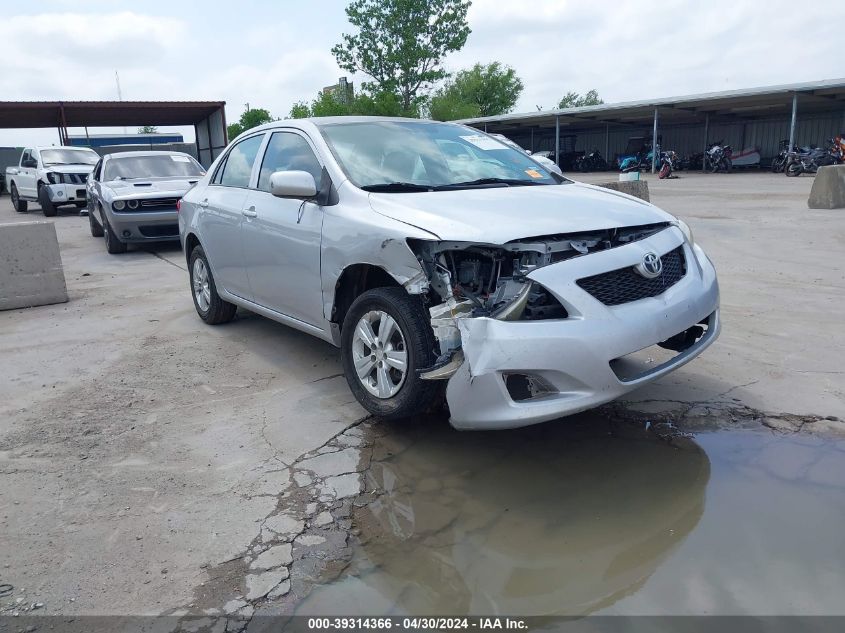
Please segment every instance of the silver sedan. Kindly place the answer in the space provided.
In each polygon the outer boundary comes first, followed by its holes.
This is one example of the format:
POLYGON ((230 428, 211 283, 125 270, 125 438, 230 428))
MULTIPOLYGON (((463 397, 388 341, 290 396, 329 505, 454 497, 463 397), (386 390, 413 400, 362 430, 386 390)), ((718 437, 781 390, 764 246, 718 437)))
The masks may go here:
POLYGON ((130 243, 178 240, 177 206, 182 197, 206 172, 194 158, 185 153, 164 151, 134 151, 104 155, 97 164, 87 182, 88 215, 92 237, 104 237, 108 253, 124 253, 130 243))
POLYGON ((245 132, 217 159, 207 175, 183 199, 179 222, 195 306, 200 318, 211 325, 231 320, 240 306, 338 345, 350 390, 368 411, 385 418, 408 417, 428 410, 446 397, 453 425, 459 428, 509 428, 550 420, 605 403, 671 372, 697 356, 715 340, 719 331, 719 291, 714 268, 684 222, 640 199, 567 179, 546 169, 531 157, 478 130, 454 124, 402 119, 342 117, 276 122, 245 132))

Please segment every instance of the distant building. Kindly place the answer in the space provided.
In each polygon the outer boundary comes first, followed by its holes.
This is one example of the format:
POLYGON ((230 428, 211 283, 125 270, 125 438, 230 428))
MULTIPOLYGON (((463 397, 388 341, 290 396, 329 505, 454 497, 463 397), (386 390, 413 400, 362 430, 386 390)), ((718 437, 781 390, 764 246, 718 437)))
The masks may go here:
POLYGON ((335 85, 323 87, 322 92, 325 94, 331 94, 336 95, 336 97, 339 102, 348 104, 354 99, 354 83, 348 81, 346 77, 341 77, 335 85))
POLYGON ((95 148, 104 146, 127 145, 140 145, 147 146, 174 143, 184 143, 183 135, 179 133, 146 133, 144 134, 102 134, 80 135, 69 135, 68 137, 70 146, 78 146, 95 148))

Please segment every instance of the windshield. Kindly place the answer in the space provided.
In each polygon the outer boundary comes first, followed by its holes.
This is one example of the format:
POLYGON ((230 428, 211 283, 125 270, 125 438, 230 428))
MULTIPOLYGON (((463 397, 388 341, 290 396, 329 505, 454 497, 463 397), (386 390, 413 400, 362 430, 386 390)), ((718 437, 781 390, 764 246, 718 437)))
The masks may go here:
POLYGON ((205 174, 204 168, 192 158, 186 155, 175 155, 166 155, 113 157, 107 162, 103 180, 108 181, 120 178, 127 179, 163 177, 200 177, 205 174))
POLYGON ((372 190, 403 191, 448 189, 479 186, 550 185, 562 182, 523 152, 516 150, 477 130, 455 124, 408 121, 370 121, 351 123, 317 123, 334 156, 350 180, 359 187, 372 190))
POLYGON ((41 157, 43 165, 72 165, 77 164, 94 166, 98 161, 100 156, 95 152, 88 149, 45 149, 41 151, 41 157))

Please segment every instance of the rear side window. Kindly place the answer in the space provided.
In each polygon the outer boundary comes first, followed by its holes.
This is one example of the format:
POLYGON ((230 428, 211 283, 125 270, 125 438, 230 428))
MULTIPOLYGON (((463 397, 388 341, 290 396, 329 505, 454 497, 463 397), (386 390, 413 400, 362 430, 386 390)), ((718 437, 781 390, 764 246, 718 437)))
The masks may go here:
POLYGON ((289 132, 276 132, 272 136, 266 150, 259 174, 258 190, 269 191, 270 187, 269 183, 271 174, 277 171, 299 170, 311 173, 319 187, 322 167, 307 141, 297 134, 289 132))
POLYGON ((229 151, 219 179, 220 185, 247 188, 249 184, 252 170, 258 151, 264 136, 260 134, 239 142, 229 151))

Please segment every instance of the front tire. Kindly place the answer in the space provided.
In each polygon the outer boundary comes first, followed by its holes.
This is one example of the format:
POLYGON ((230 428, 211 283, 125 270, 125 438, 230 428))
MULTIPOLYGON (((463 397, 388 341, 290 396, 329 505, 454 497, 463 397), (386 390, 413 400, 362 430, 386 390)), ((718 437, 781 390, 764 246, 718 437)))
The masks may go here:
POLYGON ((127 252, 127 243, 120 241, 114 233, 109 223, 104 219, 104 223, 102 229, 105 240, 107 251, 110 254, 121 254, 127 252))
POLYGON ((89 211, 88 216, 91 236, 98 238, 104 236, 104 232, 103 227, 99 222, 94 216, 95 214, 89 211))
POLYGON ((231 321, 235 315, 237 306, 224 300, 219 296, 207 258, 203 248, 198 245, 192 251, 189 262, 190 285, 193 299, 196 310, 201 319, 208 324, 215 325, 231 321))
POLYGON ((800 176, 803 171, 803 165, 799 162, 793 162, 788 165, 785 171, 786 176, 791 177, 795 177, 800 176))
POLYGON ((50 200, 45 187, 41 186, 38 190, 38 200, 43 212, 44 216, 49 217, 55 217, 57 214, 57 208, 50 200))
POLYGON ((344 318, 341 335, 341 357, 346 378, 352 392, 365 409, 375 415, 388 420, 401 419, 423 413, 440 403, 443 392, 443 382, 422 380, 417 374, 418 370, 432 366, 437 358, 435 351, 437 344, 421 299, 410 295, 402 288, 374 288, 365 292, 355 300, 344 318))
POLYGON ((10 194, 12 203, 15 210, 19 213, 26 213, 28 209, 28 202, 20 199, 18 191, 14 182, 11 185, 10 194))

